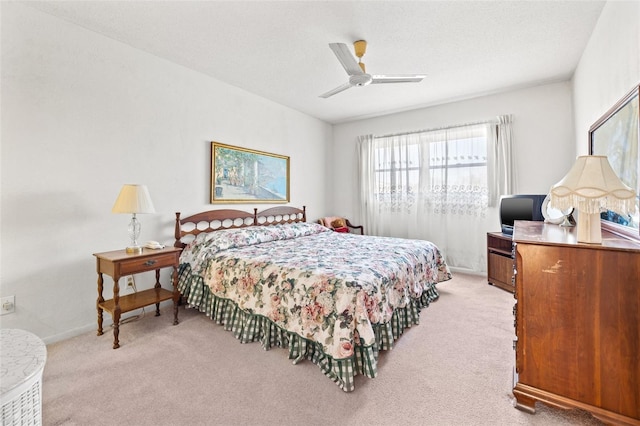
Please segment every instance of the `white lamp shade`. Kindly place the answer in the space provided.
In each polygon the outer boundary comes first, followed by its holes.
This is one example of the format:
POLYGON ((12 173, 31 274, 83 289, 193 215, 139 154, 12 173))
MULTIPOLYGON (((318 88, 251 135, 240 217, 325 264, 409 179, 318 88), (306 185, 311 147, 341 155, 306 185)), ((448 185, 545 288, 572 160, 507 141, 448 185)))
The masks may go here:
POLYGON ((112 213, 156 213, 146 185, 128 184, 124 184, 112 209, 112 213))
POLYGON ((620 180, 613 170, 606 156, 579 156, 573 166, 564 178, 552 187, 550 193, 550 206, 562 210, 574 207, 579 211, 590 214, 599 213, 601 209, 612 210, 622 214, 635 211, 635 192, 620 180))

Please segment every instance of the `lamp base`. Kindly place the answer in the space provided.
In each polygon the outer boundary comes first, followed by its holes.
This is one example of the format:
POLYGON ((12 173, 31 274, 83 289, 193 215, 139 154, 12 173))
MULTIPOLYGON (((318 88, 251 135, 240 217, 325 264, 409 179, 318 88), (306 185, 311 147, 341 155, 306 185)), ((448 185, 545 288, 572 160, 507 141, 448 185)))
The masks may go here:
POLYGON ((577 225, 578 236, 577 234, 578 242, 593 244, 602 244, 601 225, 600 213, 587 214, 589 213, 580 212, 577 225))
POLYGON ((143 250, 144 249, 140 246, 130 246, 125 248, 125 250, 127 254, 142 254, 143 250))

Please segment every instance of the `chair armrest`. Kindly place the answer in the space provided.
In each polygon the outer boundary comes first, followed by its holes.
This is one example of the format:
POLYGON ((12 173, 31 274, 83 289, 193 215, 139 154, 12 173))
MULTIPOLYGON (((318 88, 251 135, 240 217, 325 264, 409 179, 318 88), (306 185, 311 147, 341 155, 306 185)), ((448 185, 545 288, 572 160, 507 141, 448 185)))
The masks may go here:
POLYGON ((346 225, 350 228, 359 230, 361 235, 364 235, 364 231, 363 226, 359 225, 354 225, 347 219, 345 219, 346 225))

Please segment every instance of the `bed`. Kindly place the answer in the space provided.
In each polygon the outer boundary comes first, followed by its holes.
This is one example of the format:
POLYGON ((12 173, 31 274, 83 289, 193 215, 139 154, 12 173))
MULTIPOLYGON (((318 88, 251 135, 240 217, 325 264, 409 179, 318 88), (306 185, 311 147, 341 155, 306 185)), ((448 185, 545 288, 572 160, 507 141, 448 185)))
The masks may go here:
POLYGON ((176 212, 175 245, 183 248, 180 260, 178 288, 186 305, 200 311, 232 333, 243 343, 260 342, 265 350, 275 347, 286 348, 294 364, 306 359, 312 362, 345 392, 354 391, 354 376, 376 377, 379 352, 390 349, 407 328, 418 324, 420 311, 438 298, 437 283, 451 279, 451 274, 438 247, 427 241, 337 233, 319 224, 306 222, 306 208, 282 206, 251 212, 229 209, 207 211, 184 218, 176 212))

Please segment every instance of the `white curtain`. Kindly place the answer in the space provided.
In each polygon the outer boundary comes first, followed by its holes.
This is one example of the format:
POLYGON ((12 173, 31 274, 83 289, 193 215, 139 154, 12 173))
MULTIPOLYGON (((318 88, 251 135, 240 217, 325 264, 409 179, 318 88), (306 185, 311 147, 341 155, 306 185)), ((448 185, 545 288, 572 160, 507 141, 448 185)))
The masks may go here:
POLYGON ((498 203, 501 195, 510 194, 514 193, 516 186, 516 180, 512 139, 512 123, 513 119, 511 115, 497 116, 498 121, 496 126, 492 126, 489 134, 488 147, 488 173, 489 195, 489 206, 494 207, 498 207, 498 203))
POLYGON ((358 165, 358 183, 360 198, 360 207, 361 215, 360 222, 369 235, 383 235, 379 230, 376 224, 376 216, 375 212, 376 208, 373 202, 375 191, 375 173, 372 172, 375 162, 375 148, 373 145, 374 135, 367 135, 359 136, 357 146, 358 153, 357 157, 358 165))
POLYGON ((486 232, 499 229, 496 209, 490 210, 489 205, 511 188, 511 118, 500 117, 498 123, 484 123, 381 137, 370 135, 360 136, 358 144, 362 221, 369 234, 430 240, 443 251, 450 267, 475 271, 486 271, 486 232), (508 124, 507 130, 501 127, 508 124))
POLYGON ((416 238, 413 234, 418 224, 416 220, 420 198, 418 181, 420 170, 411 170, 414 166, 419 166, 420 157, 425 154, 421 144, 424 140, 424 135, 420 133, 413 134, 376 138, 370 135, 360 137, 359 149, 360 163, 360 188, 361 204, 363 215, 362 221, 368 234, 386 236, 394 236, 406 238, 416 238))

